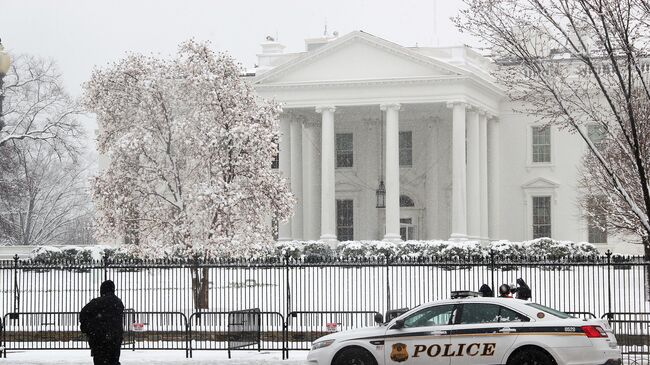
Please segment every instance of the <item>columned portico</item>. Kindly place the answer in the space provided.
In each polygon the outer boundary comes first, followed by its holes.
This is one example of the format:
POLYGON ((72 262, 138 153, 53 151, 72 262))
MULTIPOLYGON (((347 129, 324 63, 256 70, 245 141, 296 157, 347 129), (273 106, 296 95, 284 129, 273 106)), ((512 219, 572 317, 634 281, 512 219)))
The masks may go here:
POLYGON ((400 190, 399 185, 400 181, 399 150, 399 116, 400 104, 392 103, 394 104, 383 104, 379 107, 386 113, 386 175, 385 179, 386 183, 386 231, 384 236, 384 240, 389 241, 400 241, 400 206, 399 202, 400 190))
POLYGON ((354 32, 287 59, 283 53, 265 53, 253 83, 260 96, 277 100, 290 112, 282 114, 280 139, 280 172, 289 182, 298 202, 290 224, 280 225, 280 239, 319 239, 331 242, 341 239, 399 241, 403 235, 411 239, 468 239, 486 239, 493 231, 492 221, 486 222, 486 209, 493 215, 492 196, 494 187, 486 182, 494 176, 493 165, 486 166, 485 155, 494 153, 493 136, 489 146, 485 142, 492 126, 476 115, 479 109, 498 114, 502 92, 486 73, 476 72, 485 66, 483 58, 466 47, 441 50, 403 47, 363 32, 354 32), (381 132, 375 129, 382 120, 381 132))
MULTIPOLYGON (((291 183, 291 162, 290 123, 290 116, 287 112, 280 115, 279 153, 279 170, 282 177, 291 183)), ((287 223, 279 223, 278 239, 282 241, 292 240, 291 223, 290 219, 287 223)))
POLYGON ((335 214, 335 155, 334 106, 320 106, 316 108, 316 112, 322 114, 321 129, 321 140, 322 144, 321 149, 321 234, 320 239, 324 241, 333 242, 337 241, 335 214))
POLYGON ((446 105, 452 109, 452 210, 451 235, 450 239, 455 240, 467 240, 467 229, 466 168, 466 104, 461 102, 451 102, 446 105))

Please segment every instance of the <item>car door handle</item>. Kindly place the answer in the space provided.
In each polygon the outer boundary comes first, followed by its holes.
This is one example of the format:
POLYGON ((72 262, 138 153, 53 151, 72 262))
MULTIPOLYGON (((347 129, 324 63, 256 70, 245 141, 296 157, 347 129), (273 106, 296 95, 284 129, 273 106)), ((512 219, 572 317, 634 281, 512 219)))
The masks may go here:
POLYGON ((430 335, 441 336, 441 335, 445 335, 448 333, 445 331, 434 331, 430 332, 430 335))
POLYGON ((502 328, 497 332, 504 333, 511 333, 516 332, 516 329, 510 328, 502 328))

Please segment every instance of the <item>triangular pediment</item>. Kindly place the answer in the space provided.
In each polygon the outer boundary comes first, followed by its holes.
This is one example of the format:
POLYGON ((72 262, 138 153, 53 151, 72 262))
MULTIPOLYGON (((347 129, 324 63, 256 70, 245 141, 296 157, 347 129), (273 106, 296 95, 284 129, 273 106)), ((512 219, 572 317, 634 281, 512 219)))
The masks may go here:
POLYGON ((524 189, 551 189, 559 187, 559 183, 553 181, 545 178, 540 177, 532 180, 522 185, 523 190, 524 189))
POLYGON ((409 49, 363 32, 357 31, 340 38, 316 50, 307 53, 257 77, 254 83, 259 85, 270 84, 290 84, 337 82, 365 80, 413 79, 431 77, 451 77, 462 74, 461 70, 454 66, 420 54, 409 49))

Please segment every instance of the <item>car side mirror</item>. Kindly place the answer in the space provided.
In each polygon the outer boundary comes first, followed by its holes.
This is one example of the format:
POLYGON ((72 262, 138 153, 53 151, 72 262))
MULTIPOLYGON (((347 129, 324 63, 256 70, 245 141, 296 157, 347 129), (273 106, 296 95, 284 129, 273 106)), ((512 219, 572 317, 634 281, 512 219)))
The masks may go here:
POLYGON ((376 313, 374 317, 374 319, 375 323, 380 324, 384 324, 383 315, 379 313, 376 313))
POLYGON ((401 319, 397 319, 392 327, 392 329, 400 329, 404 327, 404 319, 400 318, 401 319))

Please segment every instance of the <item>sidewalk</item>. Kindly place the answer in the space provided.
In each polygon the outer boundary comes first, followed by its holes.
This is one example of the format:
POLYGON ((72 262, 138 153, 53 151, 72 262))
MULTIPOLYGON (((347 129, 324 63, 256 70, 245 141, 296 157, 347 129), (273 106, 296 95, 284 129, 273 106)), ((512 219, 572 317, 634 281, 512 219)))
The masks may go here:
MULTIPOLYGON (((281 360, 281 353, 277 351, 270 352, 244 351, 232 351, 231 359, 227 359, 227 351, 194 351, 192 359, 186 359, 184 351, 122 351, 120 362, 124 365, 140 365, 145 363, 149 365, 253 365, 306 365, 307 351, 290 351, 288 360, 281 360)), ((0 365, 83 365, 93 364, 89 350, 34 350, 36 351, 9 352, 6 358, 0 358, 0 365)))

